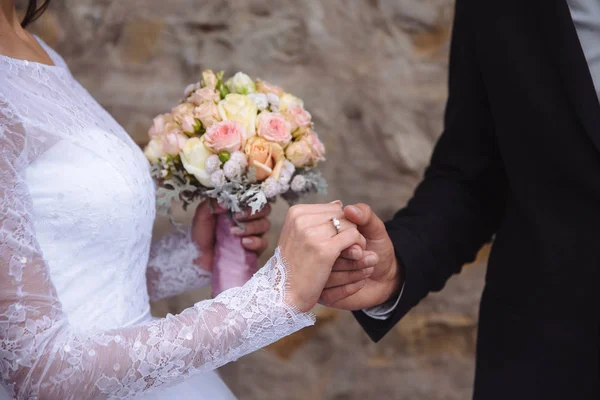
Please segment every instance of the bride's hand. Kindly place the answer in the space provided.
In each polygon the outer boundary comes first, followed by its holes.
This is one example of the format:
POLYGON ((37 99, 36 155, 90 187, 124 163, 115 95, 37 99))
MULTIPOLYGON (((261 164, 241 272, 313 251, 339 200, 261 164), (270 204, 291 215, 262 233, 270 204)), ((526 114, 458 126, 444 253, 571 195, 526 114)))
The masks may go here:
POLYGON ((356 230, 356 225, 345 219, 342 207, 338 202, 328 204, 298 205, 291 208, 287 215, 278 245, 282 255, 289 269, 288 281, 289 289, 286 295, 286 301, 301 312, 307 312, 316 305, 330 275, 332 267, 336 260, 344 250, 356 245, 364 250, 366 242, 365 238, 356 230), (333 216, 342 223, 339 235, 332 221, 333 216))
MULTIPOLYGON (((215 202, 211 203, 205 201, 198 206, 196 210, 192 225, 192 238, 199 248, 200 256, 194 263, 211 272, 212 270, 214 255, 216 219, 216 214, 228 212, 215 202)), ((271 207, 268 203, 261 211, 253 215, 249 213, 239 213, 234 215, 237 221, 243 223, 243 227, 239 227, 233 234, 241 238, 243 247, 260 255, 268 246, 268 241, 262 236, 270 229, 271 225, 267 218, 271 212, 271 207)))

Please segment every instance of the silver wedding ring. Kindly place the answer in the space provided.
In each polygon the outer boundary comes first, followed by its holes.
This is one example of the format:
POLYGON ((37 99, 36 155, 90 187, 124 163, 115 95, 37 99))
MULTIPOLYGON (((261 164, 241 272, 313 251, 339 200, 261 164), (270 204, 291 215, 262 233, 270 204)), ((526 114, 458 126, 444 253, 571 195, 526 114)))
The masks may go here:
POLYGON ((338 234, 341 232, 341 224, 339 220, 337 218, 333 217, 332 216, 331 220, 338 234))

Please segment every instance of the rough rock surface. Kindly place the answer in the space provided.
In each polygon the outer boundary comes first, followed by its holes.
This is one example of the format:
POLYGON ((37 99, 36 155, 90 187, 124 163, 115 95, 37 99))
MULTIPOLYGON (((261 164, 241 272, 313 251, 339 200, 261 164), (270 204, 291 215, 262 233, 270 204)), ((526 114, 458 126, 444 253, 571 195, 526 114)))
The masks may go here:
MULTIPOLYGON (((225 69, 229 74, 241 70, 279 84, 304 99, 328 148, 328 162, 323 166, 330 183, 330 194, 314 201, 341 199, 346 203, 367 202, 385 219, 406 202, 424 170, 434 144, 441 131, 446 91, 448 45, 453 11, 452 0, 244 0, 129 0, 58 0, 33 30, 64 55, 74 74, 142 146, 152 117, 174 105, 187 83, 197 81, 202 68, 225 69)), ((453 400, 471 397, 478 299, 482 288, 486 255, 450 282, 442 293, 429 297, 379 344, 372 344, 349 313, 318 309, 319 324, 222 369, 222 375, 240 399, 436 399, 453 400)), ((154 313, 176 312, 207 294, 201 291, 154 305, 154 313)), ((275 244, 286 206, 277 204, 271 241, 275 244)))

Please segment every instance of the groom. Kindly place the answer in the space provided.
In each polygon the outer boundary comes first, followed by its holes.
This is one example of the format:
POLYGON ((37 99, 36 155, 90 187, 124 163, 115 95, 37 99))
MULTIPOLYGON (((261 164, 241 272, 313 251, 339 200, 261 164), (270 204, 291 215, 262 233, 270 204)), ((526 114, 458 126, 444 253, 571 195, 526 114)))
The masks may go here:
MULTIPOLYGON (((366 205, 346 206, 345 216, 359 225, 368 242, 368 249, 379 253, 378 263, 364 288, 350 298, 331 305, 339 308, 364 310, 356 313, 356 318, 374 341, 380 340, 413 307, 430 292, 441 290, 451 275, 460 272, 462 265, 473 260, 480 247, 495 235, 480 309, 474 398, 478 400, 585 400, 600 399, 599 351, 600 289, 600 109, 597 94, 600 88, 600 7, 597 0, 507 0, 499 1, 457 0, 450 59, 449 95, 445 118, 445 129, 436 146, 428 169, 409 204, 385 225, 366 205)), ((340 258, 334 269, 343 271, 366 266, 340 258)), ((327 304, 331 289, 325 291, 321 301, 327 304)))

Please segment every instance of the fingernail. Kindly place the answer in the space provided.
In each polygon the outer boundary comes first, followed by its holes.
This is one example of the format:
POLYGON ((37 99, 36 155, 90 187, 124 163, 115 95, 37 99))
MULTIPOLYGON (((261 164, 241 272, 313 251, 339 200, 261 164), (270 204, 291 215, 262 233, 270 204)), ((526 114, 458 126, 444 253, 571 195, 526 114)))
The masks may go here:
POLYGON ((360 281, 358 284, 359 288, 363 288, 366 284, 366 280, 362 280, 364 281, 360 281))
POLYGON ((249 238, 243 238, 242 240, 242 244, 248 246, 248 245, 252 245, 253 244, 253 240, 249 238))
POLYGON ((338 200, 334 200, 336 201, 333 201, 329 204, 339 204, 342 208, 343 206, 343 205, 342 201, 338 200))
POLYGON ((351 249, 350 251, 350 255, 353 260, 359 260, 361 256, 361 254, 360 250, 356 249, 351 249))
POLYGON ((365 265, 369 267, 374 266, 377 264, 377 260, 376 256, 372 255, 370 255, 365 258, 365 265))
POLYGON ((374 271, 374 267, 371 267, 363 269, 363 271, 366 277, 370 277, 368 276, 372 275, 373 271, 374 271))
POLYGON ((236 236, 243 235, 245 231, 244 230, 243 228, 239 227, 232 227, 230 230, 231 234, 235 235, 236 236))
POLYGON ((348 209, 355 213, 358 217, 361 217, 362 215, 362 211, 357 207, 352 205, 345 208, 348 209))

